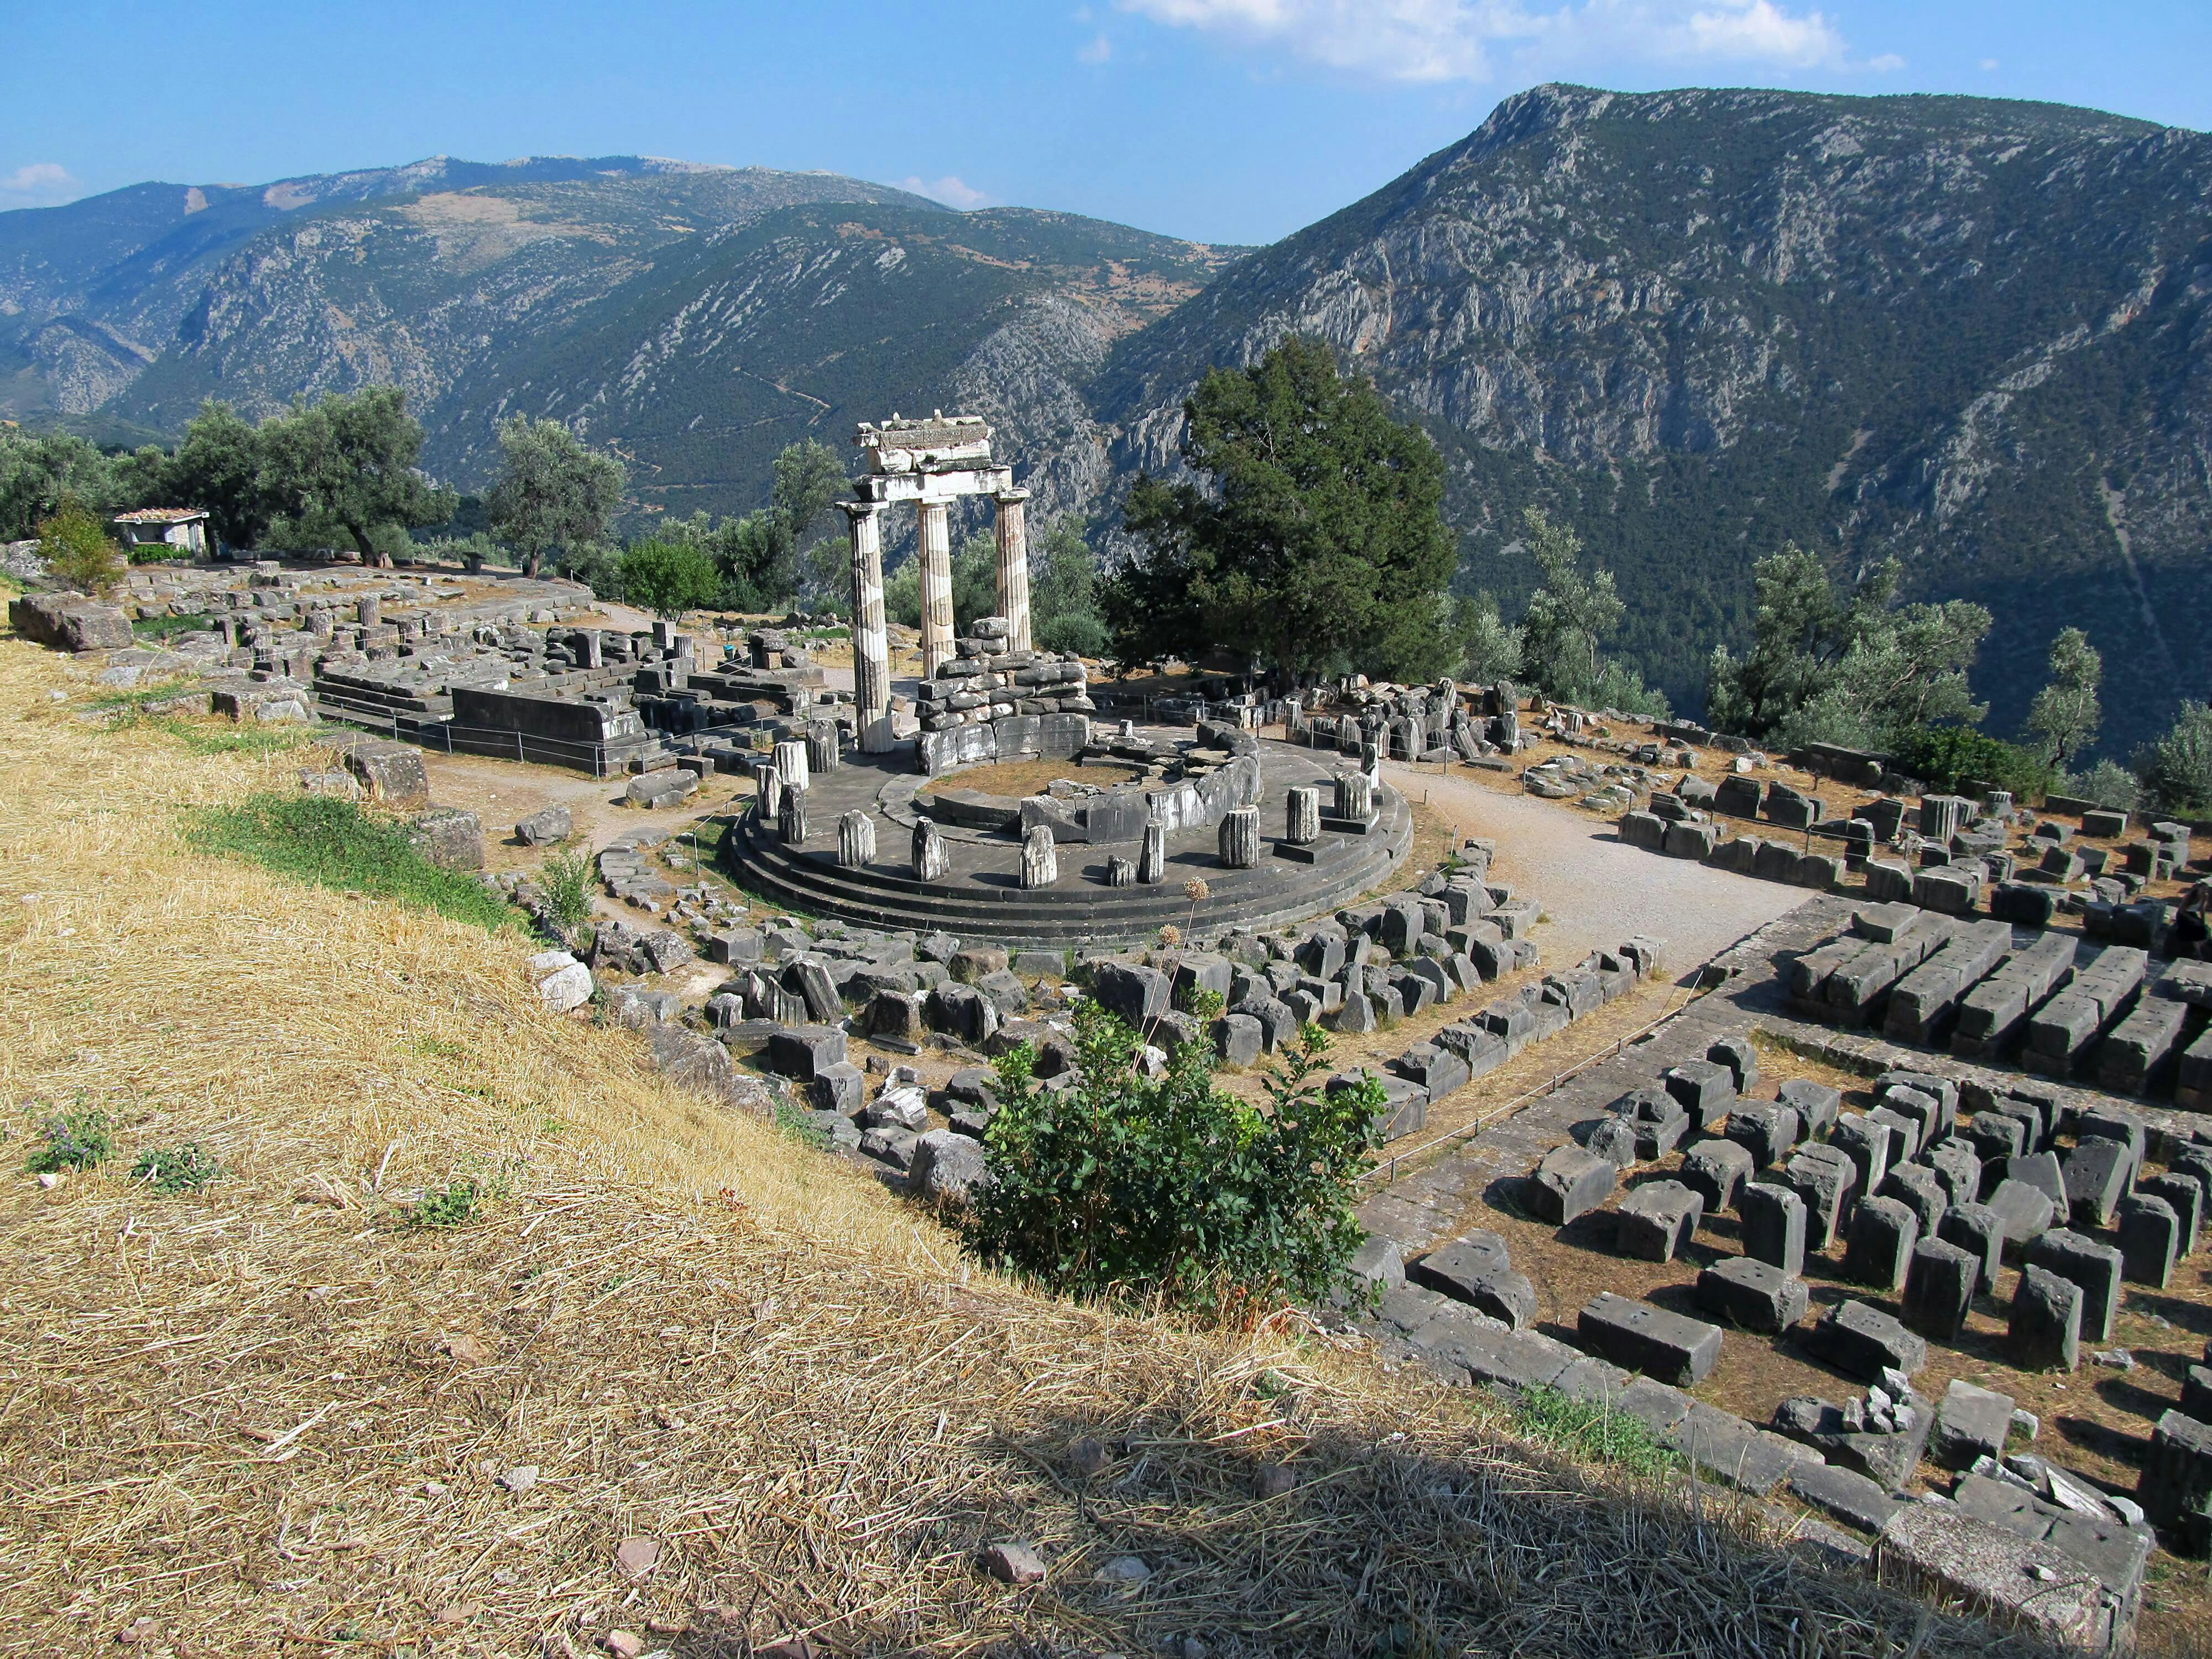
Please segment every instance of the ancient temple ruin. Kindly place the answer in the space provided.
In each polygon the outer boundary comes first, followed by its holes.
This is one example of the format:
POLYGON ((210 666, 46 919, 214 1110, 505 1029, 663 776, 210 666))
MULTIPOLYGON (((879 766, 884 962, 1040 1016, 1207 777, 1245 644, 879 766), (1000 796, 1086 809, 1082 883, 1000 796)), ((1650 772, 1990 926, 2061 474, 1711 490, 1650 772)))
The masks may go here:
POLYGON ((855 483, 856 499, 838 503, 850 524, 854 602, 854 671, 859 744, 866 752, 883 753, 892 746, 889 653, 884 607, 880 514, 893 502, 913 501, 919 514, 918 552, 922 617, 923 676, 933 678, 954 654, 949 511, 953 500, 986 495, 995 503, 999 614, 1006 620, 1008 649, 1031 650, 1024 490, 1013 487, 1011 468, 992 462, 989 428, 981 416, 933 416, 860 424, 854 442, 864 452, 867 469, 855 483))

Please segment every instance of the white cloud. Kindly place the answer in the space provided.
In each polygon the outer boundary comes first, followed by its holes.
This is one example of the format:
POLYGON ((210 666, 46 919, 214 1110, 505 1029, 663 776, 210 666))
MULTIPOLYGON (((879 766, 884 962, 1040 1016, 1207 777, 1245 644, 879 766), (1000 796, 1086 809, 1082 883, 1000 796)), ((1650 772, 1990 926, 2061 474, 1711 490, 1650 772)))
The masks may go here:
POLYGON ((898 182, 900 188, 963 210, 990 205, 993 198, 984 192, 975 189, 956 175, 947 175, 934 180, 925 180, 917 176, 910 176, 898 182))
POLYGON ((1112 57, 1112 43, 1106 34, 1102 32, 1078 52, 1078 60, 1085 64, 1097 65, 1106 64, 1112 57))
POLYGON ((1894 53, 1885 53, 1869 59, 1866 66, 1869 70, 1880 73, 1893 73, 1906 68, 1906 60, 1900 55, 1894 53))
POLYGON ((56 204, 72 198, 79 191, 78 182, 60 163, 39 162, 23 165, 0 178, 0 206, 41 205, 56 204))
MULTIPOLYGON (((1775 0, 1116 0, 1121 9, 1166 26, 1212 33, 1244 45, 1274 49, 1322 66, 1401 82, 1486 81, 1502 64, 1517 73, 1540 73, 1625 58, 1657 64, 1760 65, 1775 70, 1851 68, 1842 33, 1826 14, 1775 0)), ((1863 67, 1887 67, 1888 55, 1863 67)))
POLYGON ((1994 58, 1986 58, 1979 60, 1979 68, 1984 71, 1996 71, 1999 66, 1999 60, 1994 58))

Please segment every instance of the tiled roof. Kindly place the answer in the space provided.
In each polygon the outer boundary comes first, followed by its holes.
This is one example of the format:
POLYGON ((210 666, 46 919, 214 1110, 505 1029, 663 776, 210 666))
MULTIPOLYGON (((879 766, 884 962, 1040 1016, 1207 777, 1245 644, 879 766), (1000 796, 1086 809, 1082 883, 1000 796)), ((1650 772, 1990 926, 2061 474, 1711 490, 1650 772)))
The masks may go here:
POLYGON ((116 523, 177 523, 208 516, 204 510, 185 507, 147 507, 117 515, 116 523))

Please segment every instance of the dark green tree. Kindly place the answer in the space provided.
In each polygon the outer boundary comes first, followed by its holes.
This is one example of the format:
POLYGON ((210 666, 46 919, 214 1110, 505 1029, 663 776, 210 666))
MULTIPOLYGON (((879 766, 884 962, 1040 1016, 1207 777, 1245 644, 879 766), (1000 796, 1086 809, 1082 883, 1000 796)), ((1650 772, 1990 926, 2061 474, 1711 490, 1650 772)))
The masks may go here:
POLYGON ((325 396, 315 404, 297 404, 259 428, 264 491, 275 510, 296 520, 323 520, 344 529, 365 559, 384 566, 392 562, 375 532, 442 523, 452 517, 456 499, 452 492, 434 489, 416 468, 425 438, 420 422, 406 411, 404 391, 394 385, 325 396))
POLYGON ((1046 526, 1030 550, 1032 637, 1039 648, 1098 657, 1109 649, 1109 638, 1099 605, 1098 560, 1073 521, 1060 518, 1046 526))
POLYGON ((1553 523, 1540 507, 1526 508, 1527 549, 1537 564, 1543 581, 1531 596, 1517 634, 1524 669, 1539 690, 1555 700, 1586 708, 1616 708, 1628 714, 1656 714, 1665 712, 1665 699, 1644 687, 1639 675, 1626 665, 1606 659, 1602 648, 1618 629, 1626 611, 1610 570, 1583 573, 1581 540, 1569 526, 1553 523))
POLYGON ((1523 672, 1524 656, 1522 630, 1504 623, 1493 595, 1485 592, 1454 600, 1452 630, 1460 660, 1457 677, 1482 685, 1516 679, 1523 672))
POLYGON ((1343 378, 1326 343, 1294 337, 1248 369, 1212 371, 1187 405, 1183 460, 1211 486, 1140 478, 1129 495, 1124 520, 1144 549, 1106 587, 1103 604, 1118 653, 1131 660, 1228 647, 1307 681, 1338 665, 1402 679, 1421 679, 1449 665, 1452 652, 1444 586, 1455 563, 1455 539, 1441 516, 1444 468, 1433 446, 1419 427, 1395 421, 1369 380, 1343 378))
POLYGON ((94 512, 116 506, 112 465, 108 458, 85 440, 67 434, 35 434, 0 427, 0 541, 22 540, 37 533, 37 526, 70 499, 94 512))
MULTIPOLYGON (((783 603, 799 592, 809 564, 802 550, 809 533, 848 486, 837 452, 816 441, 807 440, 785 447, 775 460, 769 506, 720 526, 704 538, 729 584, 726 601, 733 609, 759 610, 783 603)), ((826 580, 834 586, 834 568, 826 580)))
POLYGON ((562 558, 580 546, 601 540, 620 505, 627 482, 626 470, 616 458, 591 451, 562 422, 518 416, 501 422, 497 432, 502 456, 502 470, 487 502, 494 533, 521 555, 527 574, 536 576, 549 550, 562 558))
POLYGON ((226 403, 209 399, 186 425, 181 441, 168 459, 164 483, 171 504, 207 510, 216 538, 233 548, 251 549, 258 546, 273 515, 263 477, 263 446, 259 432, 226 403))
POLYGON ((2185 699, 2174 722, 2166 733, 2137 752, 2134 769, 2143 789, 2160 809, 2169 812, 2198 814, 2212 810, 2212 704, 2185 699))
POLYGON ((709 556, 690 543, 645 540, 631 544, 623 554, 618 565, 622 597, 671 620, 688 611, 714 605, 721 593, 721 577, 709 556))
POLYGON ((73 496, 66 496, 54 512, 38 524, 39 555, 46 564, 49 575, 63 586, 95 596, 105 596, 122 580, 127 566, 122 550, 108 535, 102 518, 73 496))

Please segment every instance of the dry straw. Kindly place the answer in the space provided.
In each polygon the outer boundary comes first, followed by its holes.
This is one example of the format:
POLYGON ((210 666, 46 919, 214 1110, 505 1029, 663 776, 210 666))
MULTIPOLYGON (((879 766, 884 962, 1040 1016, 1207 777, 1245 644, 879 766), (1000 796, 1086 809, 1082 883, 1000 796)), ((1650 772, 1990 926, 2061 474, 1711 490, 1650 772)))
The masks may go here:
POLYGON ((1219 1654, 1950 1655, 2006 1645, 1766 1542, 1758 1517, 1607 1482, 1510 1441, 1494 1407, 1377 1367, 1286 1324, 1231 1337, 1070 1309, 965 1269, 951 1240, 861 1176, 659 1083, 629 1036, 547 1016, 531 1002, 517 942, 185 853, 174 831, 180 810, 287 783, 299 757, 197 757, 160 731, 88 726, 63 664, 15 641, 0 643, 0 1000, 10 1170, 42 1112, 82 1101, 116 1120, 116 1164, 52 1188, 7 1176, 8 1273, 1 1295, 0 1649, 78 1652, 122 1638, 146 1653, 515 1654, 582 1650, 623 1629, 648 1649, 735 1654, 799 1632, 829 1652, 1150 1652, 1186 1637, 1219 1654), (137 1152, 191 1139, 228 1170, 202 1194, 161 1198, 121 1176, 137 1152), (395 1202, 459 1177, 498 1194, 477 1219, 448 1231, 399 1225, 395 1202), (1043 1584, 1008 1588, 975 1571, 980 1546, 1028 1540, 1052 1566, 1043 1584), (1138 1587, 1095 1583, 1101 1563, 1133 1554, 1153 1570, 1138 1587), (1070 1453, 1084 1436, 1103 1443, 1103 1468, 1070 1453), (1274 1463, 1295 1472, 1286 1492, 1255 1481, 1274 1463))

